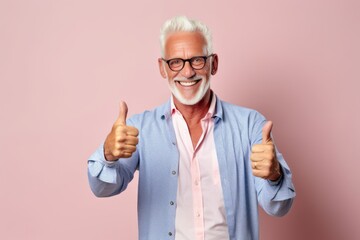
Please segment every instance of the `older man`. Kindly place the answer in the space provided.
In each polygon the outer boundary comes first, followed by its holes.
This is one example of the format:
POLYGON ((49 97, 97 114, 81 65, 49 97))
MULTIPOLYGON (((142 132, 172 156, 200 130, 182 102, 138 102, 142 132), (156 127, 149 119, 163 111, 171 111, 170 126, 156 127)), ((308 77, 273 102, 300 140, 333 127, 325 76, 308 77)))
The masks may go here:
POLYGON ((159 240, 168 239, 185 240, 258 239, 258 203, 269 214, 279 216, 286 214, 291 206, 295 193, 289 168, 282 156, 275 147, 271 137, 272 122, 267 122, 263 116, 256 111, 229 104, 220 100, 210 88, 210 77, 216 74, 218 67, 218 56, 212 52, 211 34, 205 24, 183 17, 176 17, 167 21, 162 28, 160 39, 163 57, 158 59, 160 73, 163 78, 167 79, 172 95, 170 100, 162 106, 127 119, 127 105, 122 101, 118 118, 105 141, 89 159, 88 166, 90 187, 96 196, 105 197, 116 195, 125 190, 135 171, 139 170, 138 204, 139 238, 143 240, 159 240))

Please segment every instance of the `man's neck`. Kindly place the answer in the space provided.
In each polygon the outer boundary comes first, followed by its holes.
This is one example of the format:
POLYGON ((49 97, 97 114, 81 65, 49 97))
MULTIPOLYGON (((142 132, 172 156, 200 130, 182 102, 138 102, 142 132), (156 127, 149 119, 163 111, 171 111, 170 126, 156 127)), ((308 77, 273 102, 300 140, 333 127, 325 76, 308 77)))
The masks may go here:
POLYGON ((197 103, 193 105, 185 105, 181 103, 174 97, 174 103, 176 107, 180 112, 183 116, 188 126, 199 123, 202 118, 207 114, 210 106, 213 95, 212 91, 209 89, 202 99, 197 103))

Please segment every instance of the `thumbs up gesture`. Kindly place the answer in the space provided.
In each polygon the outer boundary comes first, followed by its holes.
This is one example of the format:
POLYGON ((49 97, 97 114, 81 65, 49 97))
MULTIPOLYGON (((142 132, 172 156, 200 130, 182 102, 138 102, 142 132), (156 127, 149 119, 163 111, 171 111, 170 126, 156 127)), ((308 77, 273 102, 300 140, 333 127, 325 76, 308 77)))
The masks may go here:
POLYGON ((275 148, 273 142, 271 138, 271 132, 273 125, 272 121, 268 121, 264 126, 262 130, 262 144, 255 144, 252 148, 252 152, 250 157, 253 175, 259 177, 270 180, 275 181, 281 176, 281 172, 279 163, 276 157, 275 148))
POLYGON ((138 143, 138 137, 139 132, 137 128, 126 125, 126 121, 128 109, 126 103, 122 101, 120 105, 119 115, 105 141, 104 148, 104 153, 106 160, 111 161, 115 161, 120 158, 128 158, 132 156, 132 153, 136 151, 136 146, 138 143))

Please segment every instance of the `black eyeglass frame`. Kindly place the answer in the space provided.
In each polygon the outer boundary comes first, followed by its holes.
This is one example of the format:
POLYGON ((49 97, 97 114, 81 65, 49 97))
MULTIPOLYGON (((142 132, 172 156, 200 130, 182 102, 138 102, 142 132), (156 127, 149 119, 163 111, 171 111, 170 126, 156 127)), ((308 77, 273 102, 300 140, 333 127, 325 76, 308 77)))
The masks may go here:
POLYGON ((160 58, 164 61, 165 61, 170 69, 171 70, 175 72, 180 72, 184 67, 186 62, 189 62, 190 66, 194 69, 196 70, 200 70, 204 68, 206 64, 208 58, 209 58, 215 55, 216 54, 211 54, 207 56, 195 56, 189 59, 175 58, 169 59, 167 60, 163 58, 160 58), (173 70, 170 65, 170 61, 172 61, 173 60, 181 60, 183 64, 182 67, 178 70, 173 70), (204 65, 200 68, 194 68, 192 64, 192 61, 197 58, 201 58, 204 59, 204 65))

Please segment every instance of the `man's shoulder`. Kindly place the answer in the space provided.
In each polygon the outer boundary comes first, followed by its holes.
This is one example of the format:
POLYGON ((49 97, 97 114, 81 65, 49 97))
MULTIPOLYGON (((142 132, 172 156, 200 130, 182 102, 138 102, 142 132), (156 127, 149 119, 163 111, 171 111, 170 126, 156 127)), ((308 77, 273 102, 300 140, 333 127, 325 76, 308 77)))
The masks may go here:
POLYGON ((243 117, 251 115, 262 115, 257 110, 247 107, 224 101, 223 101, 219 99, 218 102, 221 106, 221 108, 224 114, 227 115, 231 115, 233 114, 240 117, 242 116, 243 117))
POLYGON ((221 114, 219 114, 222 118, 224 126, 228 126, 231 130, 239 128, 245 132, 249 131, 253 131, 253 129, 261 129, 266 120, 264 116, 256 110, 247 107, 241 106, 231 103, 220 101, 220 110, 221 114))
POLYGON ((164 103, 163 104, 153 108, 153 109, 143 111, 143 112, 136 114, 132 115, 129 119, 129 121, 135 123, 139 123, 145 121, 152 121, 164 119, 164 117, 168 114, 170 114, 170 101, 168 101, 164 103))
POLYGON ((224 101, 219 99, 219 101, 222 105, 224 109, 228 109, 233 110, 247 112, 256 111, 256 110, 243 106, 236 104, 224 101))

